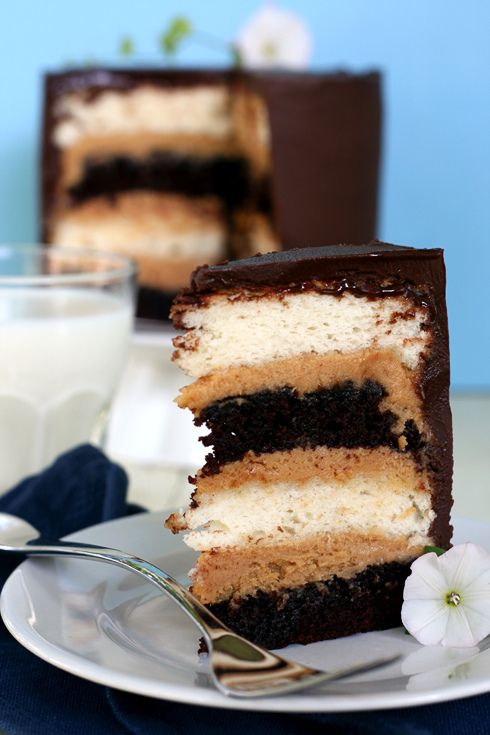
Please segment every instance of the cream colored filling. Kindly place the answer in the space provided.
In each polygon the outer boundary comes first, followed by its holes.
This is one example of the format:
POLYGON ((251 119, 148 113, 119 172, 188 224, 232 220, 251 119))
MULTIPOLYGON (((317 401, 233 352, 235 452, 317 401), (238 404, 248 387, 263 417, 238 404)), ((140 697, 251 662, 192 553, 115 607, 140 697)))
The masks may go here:
POLYGON ((301 484, 284 482, 266 485, 251 482, 231 490, 222 489, 201 498, 198 507, 187 510, 181 520, 189 531, 183 539, 189 546, 199 551, 229 546, 241 547, 262 542, 290 542, 321 533, 333 533, 337 534, 355 532, 393 537, 402 536, 407 538, 409 547, 429 543, 429 529, 435 515, 431 507, 431 498, 428 492, 418 492, 410 485, 403 489, 394 490, 381 478, 367 477, 360 475, 342 484, 315 478, 301 484))
POLYGON ((163 217, 159 218, 149 216, 133 221, 114 211, 113 217, 104 220, 95 218, 91 221, 84 217, 82 222, 72 213, 59 219, 53 229, 53 243, 71 247, 86 247, 103 250, 109 250, 136 256, 145 255, 186 260, 192 259, 202 263, 210 261, 215 262, 224 256, 226 236, 224 228, 218 227, 207 231, 193 230, 169 232, 168 228, 163 217))
POLYGON ((360 350, 368 348, 392 349, 404 365, 411 369, 415 369, 430 339, 430 332, 422 328, 427 319, 427 310, 422 307, 416 307, 406 297, 387 297, 372 299, 345 293, 341 297, 312 291, 307 293, 295 293, 276 297, 238 298, 234 295, 222 294, 212 297, 207 305, 200 308, 192 308, 184 313, 184 324, 188 331, 184 338, 178 338, 179 349, 175 358, 180 367, 191 377, 201 377, 214 371, 239 365, 253 365, 306 353, 322 354, 360 350))
POLYGON ((225 86, 200 86, 195 88, 163 89, 149 85, 145 85, 126 92, 108 90, 91 100, 80 93, 67 94, 61 98, 55 110, 56 114, 62 118, 54 128, 53 141, 59 148, 67 148, 86 136, 108 136, 124 133, 199 134, 203 134, 218 138, 231 136, 230 92, 225 86))

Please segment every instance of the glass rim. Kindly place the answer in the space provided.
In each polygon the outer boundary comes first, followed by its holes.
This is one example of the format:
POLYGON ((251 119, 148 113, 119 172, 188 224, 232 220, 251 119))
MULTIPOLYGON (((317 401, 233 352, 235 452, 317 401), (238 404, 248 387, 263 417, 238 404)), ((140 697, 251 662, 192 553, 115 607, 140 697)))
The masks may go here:
POLYGON ((56 273, 16 275, 9 275, 0 273, 0 287, 19 286, 79 285, 105 283, 116 280, 120 281, 128 279, 137 275, 138 268, 134 260, 124 255, 95 249, 61 246, 57 245, 12 243, 0 243, 0 267, 7 252, 12 254, 33 253, 40 256, 58 255, 62 258, 85 260, 100 260, 105 262, 108 267, 98 270, 76 273, 56 273))

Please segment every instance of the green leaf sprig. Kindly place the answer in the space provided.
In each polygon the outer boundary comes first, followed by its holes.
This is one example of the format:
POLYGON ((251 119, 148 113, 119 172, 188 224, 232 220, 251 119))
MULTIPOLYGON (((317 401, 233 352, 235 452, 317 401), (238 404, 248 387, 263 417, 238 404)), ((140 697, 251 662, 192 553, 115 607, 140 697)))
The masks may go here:
POLYGON ((191 22, 183 16, 178 16, 172 20, 166 30, 159 35, 159 44, 161 49, 167 57, 174 57, 176 54, 183 40, 189 37, 193 32, 193 28, 191 22))
POLYGON ((119 46, 119 54, 124 57, 128 58, 133 56, 135 52, 135 45, 133 40, 128 36, 126 36, 121 39, 119 46))
MULTIPOLYGON (((236 67, 241 66, 242 61, 239 49, 234 43, 229 43, 217 38, 210 34, 197 30, 193 25, 189 19, 184 16, 177 16, 171 20, 166 28, 158 37, 158 44, 161 51, 168 60, 175 58, 183 42, 190 37, 197 43, 208 48, 228 53, 231 57, 232 64, 236 67)), ((118 50, 120 56, 127 58, 134 56, 135 52, 135 44, 133 40, 130 36, 126 35, 120 40, 118 50)))

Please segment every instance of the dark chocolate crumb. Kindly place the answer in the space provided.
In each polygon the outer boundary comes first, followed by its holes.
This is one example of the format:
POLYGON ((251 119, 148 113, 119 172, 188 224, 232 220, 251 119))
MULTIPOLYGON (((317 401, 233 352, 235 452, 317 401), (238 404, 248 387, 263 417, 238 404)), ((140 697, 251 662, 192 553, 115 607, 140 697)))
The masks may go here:
MULTIPOLYGON (((266 390, 245 396, 227 398, 213 403, 202 411, 195 423, 199 426, 205 424, 211 432, 200 440, 207 446, 213 446, 213 454, 208 456, 204 472, 210 474, 218 471, 221 464, 240 460, 248 450, 258 454, 289 450, 298 447, 306 448, 320 446, 353 448, 360 447, 370 448, 388 446, 399 452, 399 435, 393 430, 398 418, 393 412, 380 409, 380 403, 387 393, 381 384, 372 380, 365 380, 361 386, 357 386, 351 381, 345 381, 327 389, 322 389, 299 396, 293 389, 266 390)), ((402 435, 406 438, 405 451, 420 452, 424 444, 422 436, 413 421, 407 421, 402 435)))
POLYGON ((320 640, 332 639, 357 633, 390 628, 401 625, 400 614, 405 580, 410 571, 410 563, 391 562, 386 564, 370 566, 350 579, 334 577, 324 582, 309 583, 302 587, 267 593, 261 591, 243 598, 235 598, 208 606, 228 627, 248 639, 268 648, 280 648, 293 643, 305 644, 320 640))

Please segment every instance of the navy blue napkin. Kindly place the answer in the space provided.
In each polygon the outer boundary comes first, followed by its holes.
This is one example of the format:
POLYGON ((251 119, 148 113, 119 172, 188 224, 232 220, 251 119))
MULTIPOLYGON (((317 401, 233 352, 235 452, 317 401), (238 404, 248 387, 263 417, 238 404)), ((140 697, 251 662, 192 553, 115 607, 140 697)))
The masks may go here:
MULTIPOLYGON (((42 661, 20 646, 0 623, 0 731, 10 735, 110 735, 163 735, 191 733, 198 735, 250 735, 297 735, 323 733, 330 735, 488 735, 490 731, 490 694, 433 706, 366 713, 327 715, 321 714, 303 715, 258 713, 206 708, 160 701, 121 692, 94 684, 64 672, 42 661)), ((127 478, 122 469, 112 463, 96 448, 86 445, 71 451, 59 459, 41 475, 27 479, 0 499, 0 511, 22 516, 49 537, 59 537, 91 525, 137 512, 138 508, 127 503, 127 478)), ((0 586, 17 562, 9 557, 0 557, 0 586)))

